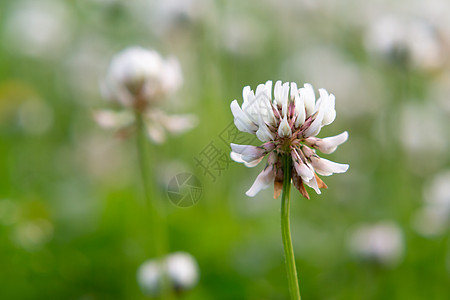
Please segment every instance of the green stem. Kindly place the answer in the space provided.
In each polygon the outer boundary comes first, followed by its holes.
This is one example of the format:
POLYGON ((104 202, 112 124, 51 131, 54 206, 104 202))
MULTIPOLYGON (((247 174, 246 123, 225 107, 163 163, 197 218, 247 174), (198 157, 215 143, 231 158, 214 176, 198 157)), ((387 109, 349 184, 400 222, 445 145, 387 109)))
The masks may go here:
POLYGON ((289 155, 284 155, 283 159, 284 163, 283 169, 284 175, 282 194, 281 221, 282 237, 286 262, 286 267, 287 271, 290 294, 292 300, 299 300, 301 299, 297 276, 295 261, 291 237, 289 217, 290 213, 290 198, 291 178, 292 160, 289 155))
POLYGON ((149 152, 148 141, 144 122, 140 113, 136 113, 137 133, 137 145, 139 160, 139 165, 141 176, 145 199, 145 204, 150 214, 149 218, 152 223, 151 225, 154 235, 154 240, 153 244, 155 248, 155 254, 157 257, 161 257, 165 254, 164 243, 165 245, 162 229, 162 225, 163 219, 161 215, 161 210, 158 204, 159 201, 154 196, 155 192, 151 185, 154 181, 150 170, 149 152))
MULTIPOLYGON (((139 164, 145 198, 145 205, 149 212, 150 227, 153 232, 153 239, 152 243, 154 247, 154 254, 158 259, 162 259, 167 252, 167 236, 165 228, 164 207, 157 198, 156 187, 152 187, 155 183, 155 179, 152 175, 150 166, 148 140, 147 133, 142 115, 138 112, 136 112, 137 136, 137 145, 139 160, 139 164)), ((162 299, 172 299, 172 296, 169 279, 165 275, 162 282, 162 299)))

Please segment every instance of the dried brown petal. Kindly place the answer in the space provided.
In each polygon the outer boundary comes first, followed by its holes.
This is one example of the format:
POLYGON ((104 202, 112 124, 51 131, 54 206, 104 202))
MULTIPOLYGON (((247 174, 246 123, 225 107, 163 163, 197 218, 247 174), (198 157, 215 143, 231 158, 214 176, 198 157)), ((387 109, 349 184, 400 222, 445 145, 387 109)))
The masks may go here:
POLYGON ((292 180, 294 185, 305 198, 310 199, 310 197, 306 190, 301 177, 294 171, 292 173, 292 180))
POLYGON ((274 199, 277 199, 280 195, 282 191, 283 185, 283 183, 278 181, 275 181, 274 184, 274 199))
POLYGON ((314 173, 317 183, 319 188, 326 188, 324 189, 328 188, 326 184, 320 179, 316 173, 314 173))
POLYGON ((280 195, 282 191, 284 179, 284 176, 282 168, 278 168, 276 171, 276 174, 274 182, 274 199, 278 198, 280 195))

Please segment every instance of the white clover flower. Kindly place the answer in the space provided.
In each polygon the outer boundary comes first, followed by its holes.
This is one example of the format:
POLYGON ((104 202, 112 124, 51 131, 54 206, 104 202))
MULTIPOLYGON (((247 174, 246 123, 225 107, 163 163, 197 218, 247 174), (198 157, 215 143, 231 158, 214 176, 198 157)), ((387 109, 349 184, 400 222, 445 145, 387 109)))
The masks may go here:
POLYGON ((158 52, 134 46, 126 49, 116 55, 112 60, 104 83, 102 89, 104 96, 125 106, 142 108, 153 102, 159 101, 175 91, 181 86, 182 82, 181 70, 178 61, 173 58, 166 60, 163 59, 158 52))
POLYGON ((404 248, 403 233, 399 226, 392 222, 384 221, 371 225, 362 225, 352 232, 349 241, 349 246, 352 253, 361 258, 376 262, 386 266, 392 266, 400 262, 404 252, 404 248))
POLYGON ((137 274, 138 283, 144 294, 154 297, 160 295, 162 288, 164 276, 168 278, 171 288, 178 293, 184 291, 188 290, 194 287, 198 281, 199 277, 199 270, 198 265, 194 257, 188 253, 184 252, 176 252, 166 256, 161 260, 146 260, 139 268, 137 274))
POLYGON ((72 31, 72 16, 64 1, 46 0, 24 0, 22 1, 10 1, 14 4, 11 11, 6 16, 6 21, 4 25, 5 33, 5 46, 16 52, 33 57, 51 59, 59 56, 67 45, 71 39, 72 31))
POLYGON ((273 183, 275 188, 274 197, 279 197, 283 183, 283 174, 281 157, 286 154, 292 158, 293 165, 291 178, 295 186, 303 196, 309 199, 309 196, 303 184, 304 183, 320 194, 320 188, 327 188, 325 184, 317 175, 329 176, 333 174, 346 172, 349 166, 345 164, 339 164, 319 157, 316 153, 315 148, 326 154, 331 153, 348 138, 348 133, 344 132, 336 136, 322 139, 315 137, 320 131, 323 126, 331 124, 336 117, 335 106, 335 96, 324 89, 319 89, 320 98, 316 100, 315 93, 311 84, 306 84, 298 90, 296 83, 283 83, 277 80, 274 90, 274 95, 272 99, 272 81, 268 81, 264 84, 258 85, 255 93, 248 85, 243 90, 243 103, 241 108, 236 99, 230 104, 236 127, 241 131, 255 134, 264 144, 259 146, 231 144, 231 158, 237 162, 243 163, 248 167, 255 167, 268 153, 268 163, 246 194, 251 197, 255 196, 258 192, 273 183))
POLYGON ((447 157, 449 142, 445 137, 447 133, 448 127, 444 125, 448 119, 439 105, 430 98, 425 101, 420 102, 413 99, 403 102, 398 113, 397 121, 399 122, 397 127, 398 133, 398 138, 402 145, 411 168, 415 172, 421 176, 437 169, 447 157), (427 153, 428 159, 423 161, 423 153, 427 153))
POLYGON ((181 133, 194 127, 197 119, 191 115, 167 115, 157 107, 159 103, 177 90, 181 85, 183 81, 179 64, 177 60, 173 58, 165 60, 155 50, 148 50, 141 47, 130 47, 117 54, 112 60, 105 80, 102 85, 102 92, 104 97, 122 106, 132 110, 118 112, 109 110, 97 111, 94 117, 100 126, 117 130, 126 129, 134 125, 135 119, 133 113, 137 112, 141 114, 145 123, 149 137, 156 143, 162 143, 165 139, 167 131, 173 133, 181 133))
POLYGON ((46 219, 38 219, 34 220, 26 220, 17 224, 13 232, 12 238, 14 243, 28 251, 34 251, 40 249, 48 242, 53 238, 54 228, 52 223, 46 219))
POLYGON ((423 193, 423 197, 425 201, 424 205, 415 215, 413 219, 413 224, 416 230, 421 234, 425 236, 437 236, 443 234, 449 230, 450 218, 450 171, 446 170, 436 175, 426 187, 423 193))
POLYGON ((386 15, 376 19, 370 26, 366 34, 365 43, 368 50, 389 59, 396 59, 400 58, 407 59, 407 62, 420 69, 429 70, 434 70, 439 68, 444 64, 445 55, 444 44, 440 37, 436 26, 424 19, 415 19, 409 18, 399 15, 386 15))
POLYGON ((140 18, 144 23, 148 25, 149 29, 157 35, 167 38, 169 34, 180 29, 186 29, 194 24, 204 22, 214 14, 214 1, 208 0, 158 0, 154 1, 146 1, 148 6, 142 11, 142 5, 136 5, 131 9, 135 11, 136 16, 140 18))

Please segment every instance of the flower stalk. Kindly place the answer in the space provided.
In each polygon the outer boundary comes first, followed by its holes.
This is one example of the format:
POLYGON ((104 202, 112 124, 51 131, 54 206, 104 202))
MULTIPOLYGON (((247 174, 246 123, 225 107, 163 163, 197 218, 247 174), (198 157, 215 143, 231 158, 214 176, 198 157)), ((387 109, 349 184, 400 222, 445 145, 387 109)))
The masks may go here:
POLYGON ((291 237, 289 215, 290 217, 290 194, 291 182, 292 160, 289 155, 283 155, 283 170, 284 174, 282 194, 281 205, 281 224, 282 236, 286 265, 287 274, 289 286, 290 294, 292 300, 299 300, 301 299, 296 267, 291 237))
MULTIPOLYGON (((163 216, 163 208, 155 195, 156 188, 151 188, 151 183, 155 181, 150 171, 149 151, 147 133, 142 113, 137 109, 135 115, 137 127, 137 147, 139 160, 139 164, 145 199, 145 205, 149 213, 149 218, 151 223, 149 227, 153 230, 153 238, 154 254, 157 258, 162 260, 167 252, 167 240, 165 226, 165 220, 163 216)), ((164 273, 162 280, 162 295, 163 299, 172 299, 173 297, 168 276, 164 273)), ((163 265, 164 269, 167 266, 163 265)))
POLYGON ((156 256, 161 257, 165 254, 163 238, 162 226, 163 219, 156 201, 152 200, 153 189, 150 185, 154 181, 150 172, 150 168, 148 140, 147 140, 144 122, 140 112, 136 112, 137 134, 137 139, 138 161, 144 193, 145 199, 145 204, 150 214, 149 220, 150 219, 152 223, 151 229, 152 228, 154 232, 155 243, 153 243, 155 247, 154 251, 156 256))

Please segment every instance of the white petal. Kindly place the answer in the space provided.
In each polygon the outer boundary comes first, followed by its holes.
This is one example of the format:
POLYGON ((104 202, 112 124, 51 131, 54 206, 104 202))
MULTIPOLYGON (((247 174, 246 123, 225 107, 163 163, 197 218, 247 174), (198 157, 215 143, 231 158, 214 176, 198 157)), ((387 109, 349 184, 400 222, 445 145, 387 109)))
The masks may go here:
POLYGON ((241 154, 231 151, 230 154, 230 158, 236 162, 241 163, 245 163, 245 162, 242 158, 241 154))
POLYGON ((255 133, 255 132, 258 128, 248 117, 242 110, 237 101, 238 100, 234 100, 231 104, 230 106, 232 113, 234 117, 234 122, 237 128, 241 131, 251 133, 255 133))
POLYGON ((269 91, 263 86, 265 88, 260 88, 259 92, 256 97, 257 102, 255 113, 255 115, 258 115, 258 119, 259 119, 259 115, 261 115, 262 119, 265 123, 275 125, 275 118, 272 107, 270 91, 269 91))
POLYGON ((265 101, 264 104, 265 110, 267 114, 264 119, 268 124, 270 124, 275 127, 277 126, 277 119, 276 119, 273 111, 273 107, 271 101, 269 100, 270 101, 265 101))
POLYGON ((348 137, 348 132, 346 131, 336 136, 335 136, 322 139, 316 138, 315 137, 307 138, 305 141, 307 144, 315 148, 319 149, 322 153, 329 154, 335 151, 337 147, 347 141, 348 137))
POLYGON ((310 125, 305 131, 303 134, 304 137, 316 136, 319 133, 322 126, 322 122, 324 114, 325 113, 321 110, 319 110, 319 111, 313 122, 310 125))
POLYGON ((282 115, 284 118, 287 114, 288 110, 289 98, 288 99, 289 93, 289 83, 287 82, 282 85, 281 94, 282 115))
POLYGON ((258 130, 256 132, 257 137, 263 142, 266 142, 274 139, 275 137, 274 135, 269 129, 265 123, 263 119, 261 114, 259 114, 258 126, 259 126, 258 130))
POLYGON ((169 132, 174 133, 182 133, 187 131, 195 127, 198 123, 198 118, 194 115, 164 115, 164 117, 160 119, 162 124, 169 132))
POLYGON ((268 187, 272 184, 273 184, 275 177, 275 173, 273 170, 273 166, 270 165, 265 168, 257 177, 255 181, 251 187, 246 193, 246 195, 250 197, 254 197, 259 191, 268 187))
POLYGON ((325 114, 323 119, 322 122, 322 126, 325 126, 330 124, 334 121, 336 117, 336 113, 335 109, 331 109, 333 110, 330 110, 325 114))
POLYGON ((290 93, 292 101, 293 100, 295 95, 298 94, 298 88, 296 83, 295 82, 291 82, 290 89, 290 93))
POLYGON ((239 163, 244 163, 245 166, 250 168, 253 167, 257 166, 262 160, 265 157, 263 156, 261 157, 252 161, 248 162, 243 159, 241 154, 237 153, 232 151, 230 154, 231 159, 239 163))
POLYGON ((264 106, 264 104, 269 98, 267 94, 266 93, 266 86, 263 84, 259 84, 256 89, 255 93, 256 101, 257 106, 254 107, 259 111, 260 111, 260 108, 264 106))
POLYGON ((251 121, 255 124, 257 124, 259 105, 254 93, 251 89, 247 95, 247 101, 242 104, 242 110, 249 119, 251 121))
POLYGON ((302 125, 304 124, 306 116, 305 110, 305 106, 303 100, 299 95, 298 90, 294 95, 294 106, 296 119, 295 120, 295 127, 298 128, 302 125))
POLYGON ((147 125, 147 129, 148 137, 155 142, 155 143, 160 144, 164 142, 166 138, 166 135, 163 128, 158 124, 154 122, 148 122, 147 125))
POLYGON ((314 113, 315 109, 315 94, 313 88, 311 84, 306 83, 305 85, 304 83, 304 88, 300 88, 299 93, 300 91, 300 96, 303 101, 305 107, 306 117, 308 117, 314 113))
POLYGON ((262 126, 256 131, 256 135, 260 141, 265 142, 275 139, 273 135, 266 126, 262 126))
POLYGON ((282 82, 280 80, 275 83, 274 92, 274 103, 279 106, 282 106, 282 93, 283 95, 282 86, 282 82))
POLYGON ((269 80, 265 83, 266 92, 269 97, 269 100, 273 99, 272 98, 272 82, 273 81, 269 80))
POLYGON ((258 159, 253 160, 255 161, 248 162, 244 162, 244 165, 247 167, 252 168, 256 166, 262 161, 264 157, 262 157, 258 159))
POLYGON ((328 92, 324 89, 319 89, 320 97, 320 105, 317 109, 323 110, 324 116, 322 122, 322 126, 328 125, 332 123, 334 120, 336 116, 335 105, 335 96, 332 94, 328 94, 328 92))
POLYGON ((319 93, 319 98, 316 103, 316 110, 320 109, 318 108, 323 108, 323 105, 328 105, 329 102, 328 97, 329 99, 329 95, 326 89, 320 88, 318 89, 319 93))
POLYGON ((247 162, 253 161, 262 157, 266 155, 266 150, 262 148, 256 146, 248 145, 242 145, 230 143, 233 152, 240 154, 242 159, 247 162))
POLYGON ((251 92, 251 90, 250 86, 245 86, 243 89, 242 96, 243 94, 243 102, 246 103, 248 102, 248 96, 251 92))
POLYGON ((285 115, 279 126, 278 131, 278 135, 281 137, 288 137, 292 136, 292 131, 290 126, 285 115))
POLYGON ((118 112, 109 110, 102 110, 94 112, 94 118, 98 125, 103 128, 108 129, 119 129, 126 126, 130 125, 134 121, 134 117, 130 112, 126 111, 122 111, 118 112))
POLYGON ((298 175, 305 181, 310 181, 314 176, 314 172, 305 164, 300 160, 297 160, 293 159, 294 165, 294 167, 298 175))
POLYGON ((316 179, 314 175, 309 181, 304 181, 305 184, 310 187, 314 189, 317 194, 321 194, 321 192, 318 186, 317 180, 316 179))
POLYGON ((235 125, 240 131, 249 133, 253 134, 256 133, 252 130, 253 128, 254 127, 250 127, 247 123, 242 122, 242 119, 234 119, 234 123, 235 125))
POLYGON ((310 158, 312 166, 313 166, 315 170, 319 175, 328 176, 333 174, 334 173, 343 173, 347 171, 350 165, 346 164, 341 164, 330 161, 326 159, 320 158, 316 156, 311 156, 310 158))

